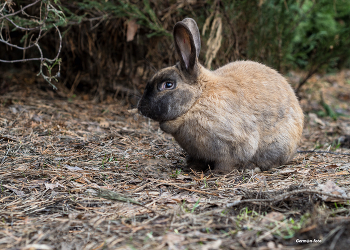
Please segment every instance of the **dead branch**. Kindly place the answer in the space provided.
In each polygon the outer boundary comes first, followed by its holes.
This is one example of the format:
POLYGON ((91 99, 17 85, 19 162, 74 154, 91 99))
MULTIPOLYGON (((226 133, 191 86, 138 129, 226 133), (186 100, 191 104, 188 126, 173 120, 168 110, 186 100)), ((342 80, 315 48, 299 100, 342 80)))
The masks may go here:
MULTIPOLYGON (((16 15, 23 12, 26 9, 30 7, 35 5, 37 3, 43 1, 41 0, 36 0, 36 1, 26 6, 21 8, 22 9, 18 11, 11 14, 5 15, 5 16, 1 14, 0 15, 3 17, 0 17, 0 21, 1 20, 4 18, 8 18, 8 17, 16 15)), ((4 4, 6 4, 5 2, 4 4)))
POLYGON ((346 201, 346 200, 350 200, 350 197, 346 197, 339 195, 335 195, 331 193, 314 190, 306 189, 302 189, 300 190, 296 190, 284 193, 273 198, 265 199, 250 199, 235 201, 233 203, 229 203, 228 202, 227 207, 231 207, 239 205, 243 203, 264 203, 266 202, 273 203, 284 200, 288 198, 293 195, 300 194, 316 194, 333 198, 340 199, 346 201))
POLYGON ((206 195, 219 196, 218 194, 212 193, 207 192, 199 190, 186 188, 178 186, 178 185, 171 183, 163 182, 155 186, 163 185, 167 186, 165 185, 173 186, 179 189, 188 191, 193 192, 204 194, 206 195))
MULTIPOLYGON (((48 31, 42 34, 43 28, 46 24, 48 17, 48 13, 53 10, 58 13, 63 13, 55 9, 49 1, 44 3, 42 0, 36 0, 36 1, 26 6, 21 8, 20 10, 10 14, 4 16, 0 11, 0 21, 5 19, 18 29, 24 31, 28 31, 39 30, 38 36, 35 41, 31 43, 27 46, 22 47, 12 43, 2 37, 2 35, 0 32, 0 42, 17 49, 24 50, 24 51, 35 46, 39 50, 40 58, 26 58, 15 60, 6 60, 0 59, 0 62, 7 63, 13 63, 33 61, 40 61, 40 70, 38 74, 42 76, 54 89, 57 89, 55 85, 52 82, 53 79, 57 81, 57 79, 60 75, 60 62, 59 57, 62 47, 62 36, 58 28, 54 23, 53 25, 57 31, 59 36, 59 46, 58 51, 54 59, 45 58, 43 54, 42 50, 39 44, 39 41, 48 31), (40 2, 45 5, 45 13, 43 19, 40 12, 40 18, 39 25, 35 27, 29 28, 22 27, 10 19, 9 18, 10 16, 14 16, 21 13, 25 14, 24 10, 32 6, 40 2), (58 63, 58 70, 57 72, 53 77, 51 73, 52 69, 58 63), (43 70, 43 66, 47 67, 48 75, 44 74, 43 70)), ((2 12, 5 7, 5 3, 1 10, 2 12)))

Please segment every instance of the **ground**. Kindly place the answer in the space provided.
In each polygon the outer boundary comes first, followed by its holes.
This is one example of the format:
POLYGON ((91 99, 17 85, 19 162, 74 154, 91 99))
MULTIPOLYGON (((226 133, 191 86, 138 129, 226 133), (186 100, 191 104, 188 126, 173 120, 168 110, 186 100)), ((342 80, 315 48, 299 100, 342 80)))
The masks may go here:
MULTIPOLYGON (((185 161, 186 154, 171 137, 160 130, 158 124, 131 111, 131 105, 111 98, 103 103, 95 103, 85 96, 64 95, 33 85, 26 85, 27 78, 20 85, 17 77, 12 78, 14 85, 1 92, 0 105, 0 249, 278 249, 302 249, 306 248, 329 249, 346 249, 350 242, 349 192, 350 188, 350 151, 349 147, 350 123, 350 71, 343 71, 337 74, 313 77, 303 89, 301 103, 306 115, 304 134, 299 150, 320 150, 344 154, 316 153, 298 153, 289 164, 265 172, 243 171, 234 171, 226 175, 196 172, 186 168, 185 161), (333 193, 332 197, 323 195, 324 192, 333 193)), ((301 75, 297 73, 289 73, 288 78, 294 84, 301 75)))

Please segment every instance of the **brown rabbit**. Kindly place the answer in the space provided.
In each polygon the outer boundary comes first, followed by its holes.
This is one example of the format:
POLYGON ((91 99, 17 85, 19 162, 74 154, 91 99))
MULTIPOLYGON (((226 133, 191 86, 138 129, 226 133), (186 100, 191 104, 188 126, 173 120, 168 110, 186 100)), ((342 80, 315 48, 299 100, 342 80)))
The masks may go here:
POLYGON ((200 50, 200 35, 196 22, 188 17, 174 26, 173 35, 176 49, 181 61, 174 66, 163 69, 156 73, 150 80, 138 105, 138 109, 143 115, 160 122, 160 127, 164 132, 172 134, 181 147, 189 154, 188 166, 204 169, 209 166, 217 172, 228 172, 234 169, 251 168, 258 167, 262 170, 281 165, 289 161, 293 157, 302 133, 304 116, 294 92, 284 77, 274 70, 260 63, 249 61, 238 61, 230 63, 214 71, 205 68, 197 61, 200 50))

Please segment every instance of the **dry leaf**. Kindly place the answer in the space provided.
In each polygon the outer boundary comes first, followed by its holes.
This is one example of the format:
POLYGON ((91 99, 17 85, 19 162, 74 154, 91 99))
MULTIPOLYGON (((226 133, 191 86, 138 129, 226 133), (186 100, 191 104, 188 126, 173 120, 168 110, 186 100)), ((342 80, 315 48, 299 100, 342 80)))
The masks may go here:
POLYGON ((255 176, 256 179, 261 182, 266 182, 266 176, 258 174, 258 175, 255 176))
POLYGON ((84 185, 75 181, 71 181, 71 184, 75 186, 76 187, 80 188, 84 186, 84 185))
POLYGON ((97 126, 90 126, 86 129, 89 131, 91 131, 97 133, 102 133, 103 131, 100 127, 100 126, 95 127, 97 126))
POLYGON ((72 167, 68 165, 64 165, 65 168, 71 171, 84 170, 82 168, 78 167, 72 167))
POLYGON ((109 125, 109 122, 108 122, 104 120, 105 121, 100 121, 100 123, 99 123, 102 128, 107 128, 111 125, 109 125))
POLYGON ((18 110, 14 107, 9 107, 9 108, 13 114, 19 113, 18 112, 18 110))
POLYGON ((86 191, 85 192, 90 195, 95 195, 95 197, 98 193, 96 190, 92 189, 86 189, 86 191))
POLYGON ((179 249, 174 245, 182 242, 186 239, 185 238, 183 235, 179 234, 171 233, 169 233, 162 237, 163 239, 163 241, 162 245, 166 243, 167 244, 169 248, 167 249, 179 249))
POLYGON ((345 170, 346 171, 336 172, 333 174, 337 175, 349 175, 349 171, 345 170))
POLYGON ((340 167, 338 165, 333 164, 325 166, 325 168, 334 169, 340 167))
POLYGON ((220 245, 221 247, 222 241, 220 238, 219 240, 213 241, 208 243, 201 247, 202 250, 212 250, 219 249, 220 245))
POLYGON ((57 187, 64 187, 64 186, 58 183, 44 183, 46 188, 47 189, 51 189, 52 190, 57 187))
POLYGON ((89 186, 93 188, 100 189, 101 187, 95 183, 91 183, 89 186))
MULTIPOLYGON (((322 192, 325 192, 340 196, 347 197, 347 195, 345 191, 334 183, 333 181, 329 180, 323 185, 324 184, 319 184, 319 187, 322 192)), ((337 199, 330 197, 326 195, 323 195, 321 196, 322 200, 327 201, 337 201, 340 199, 337 199)))
POLYGON ((16 168, 16 171, 24 171, 28 169, 28 168, 29 167, 24 164, 21 165, 16 168))
POLYGON ((311 124, 316 125, 317 125, 317 124, 322 126, 323 128, 325 125, 325 124, 322 120, 318 118, 316 114, 313 113, 309 113, 309 116, 311 124))
POLYGON ((138 25, 136 22, 136 20, 132 19, 134 20, 129 20, 127 24, 128 25, 127 28, 127 42, 133 41, 134 39, 134 37, 137 31, 139 26, 138 25))
POLYGON ((16 188, 12 187, 8 185, 3 184, 2 186, 5 187, 13 192, 17 195, 20 196, 24 196, 25 194, 24 192, 19 190, 16 188))
POLYGON ((311 169, 301 169, 297 171, 300 175, 301 174, 305 175, 309 174, 310 170, 311 169))
POLYGON ((278 173, 281 174, 289 174, 297 172, 295 169, 285 169, 283 170, 282 170, 278 173))
POLYGON ((345 122, 341 122, 338 126, 339 130, 340 128, 340 133, 346 135, 350 135, 350 123, 345 122))
POLYGON ((41 116, 34 114, 32 118, 33 121, 40 123, 42 120, 42 116, 41 116))
POLYGON ((48 245, 40 244, 30 244, 20 249, 27 250, 50 250, 54 248, 48 245))
POLYGON ((261 224, 268 224, 272 222, 278 221, 282 221, 285 217, 282 213, 278 212, 271 212, 269 213, 262 219, 261 224))
POLYGON ((266 232, 260 236, 258 238, 256 241, 257 242, 261 242, 262 240, 269 241, 273 240, 274 238, 274 237, 270 231, 268 231, 266 232))

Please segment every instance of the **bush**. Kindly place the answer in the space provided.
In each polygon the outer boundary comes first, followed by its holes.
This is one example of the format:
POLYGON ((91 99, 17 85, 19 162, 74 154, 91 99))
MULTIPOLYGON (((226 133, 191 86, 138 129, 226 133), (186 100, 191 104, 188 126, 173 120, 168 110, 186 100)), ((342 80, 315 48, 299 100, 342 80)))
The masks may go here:
MULTIPOLYGON (((143 87, 146 79, 153 73, 150 66, 154 66, 159 69, 171 65, 176 61, 171 34, 173 25, 178 21, 190 16, 196 20, 202 33, 202 50, 199 58, 208 67, 214 69, 230 61, 251 59, 264 63, 282 72, 294 69, 301 69, 308 72, 306 78, 301 81, 298 90, 313 73, 320 71, 331 71, 350 66, 350 0, 254 0, 223 0, 219 1, 181 0, 174 1, 146 0, 140 1, 120 0, 98 1, 94 0, 72 1, 56 1, 56 7, 64 12, 66 20, 51 18, 63 30, 62 67, 62 75, 65 80, 65 85, 73 90, 79 85, 100 93, 102 98, 106 91, 120 91, 120 85, 139 89, 143 87), (128 34, 128 28, 133 31, 128 34)), ((23 16, 19 19, 14 16, 12 20, 16 22, 31 22, 30 18, 23 16)), ((43 46, 48 51, 55 36, 51 36, 43 46)), ((28 1, 17 1, 17 7, 28 1)), ((12 25, 11 30, 17 31, 12 25)))

